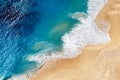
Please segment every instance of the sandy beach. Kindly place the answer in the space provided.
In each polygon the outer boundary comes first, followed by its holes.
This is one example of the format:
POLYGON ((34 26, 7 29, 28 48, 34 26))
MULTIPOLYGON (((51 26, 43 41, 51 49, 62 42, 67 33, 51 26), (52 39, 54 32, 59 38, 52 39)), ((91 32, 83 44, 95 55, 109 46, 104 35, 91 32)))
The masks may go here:
MULTIPOLYGON (((109 0, 107 4, 105 6, 101 11, 99 15, 97 16, 96 23, 98 23, 98 25, 100 25, 99 22, 105 20, 103 21, 108 21, 110 24, 111 25, 109 33, 111 38, 111 41, 108 43, 95 46, 87 46, 84 48, 82 53, 77 57, 73 59, 65 59, 61 60, 47 61, 45 65, 32 76, 31 75, 30 80, 120 80, 120 0, 109 0)), ((100 26, 98 26, 102 29, 100 30, 104 29, 100 26)))

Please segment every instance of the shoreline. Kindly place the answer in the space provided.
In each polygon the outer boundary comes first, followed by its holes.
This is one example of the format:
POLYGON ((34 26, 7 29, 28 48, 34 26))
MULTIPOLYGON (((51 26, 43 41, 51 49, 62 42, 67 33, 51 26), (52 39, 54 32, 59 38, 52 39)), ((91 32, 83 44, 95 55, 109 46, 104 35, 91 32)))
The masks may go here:
MULTIPOLYGON (((115 6, 115 10, 110 6, 114 6, 117 2, 117 5, 120 1, 118 0, 109 0, 108 2, 97 17, 96 22, 104 20, 104 19, 108 21, 111 25, 110 31, 109 31, 111 39, 111 42, 107 44, 98 45, 92 46, 87 46, 84 48, 82 53, 77 57, 73 59, 64 59, 48 61, 46 63, 42 69, 38 70, 35 75, 34 74, 31 78, 30 76, 30 80, 65 80, 94 80, 99 79, 97 80, 102 80, 104 79, 109 80, 113 78, 110 73, 111 72, 115 72, 111 70, 111 66, 113 70, 114 69, 118 68, 119 69, 114 71, 119 74, 118 72, 120 69, 119 70, 120 64, 118 63, 120 60, 120 54, 117 53, 120 53, 120 40, 119 35, 117 38, 116 34, 117 36, 120 32, 119 33, 120 27, 119 29, 120 23, 119 24, 120 18, 120 14, 118 14, 119 12, 120 6, 116 7, 115 6), (118 11, 116 10, 117 8, 118 10, 118 11), (97 74, 97 75, 94 74, 98 73, 97 74), (108 76, 107 78, 105 77, 108 76), (106 12, 107 10, 107 14, 106 12), (113 65, 115 66, 112 66, 113 65), (88 69, 89 68, 91 69, 88 69)), ((118 80, 120 79, 119 77, 120 75, 115 74, 116 78, 113 80, 118 80)))

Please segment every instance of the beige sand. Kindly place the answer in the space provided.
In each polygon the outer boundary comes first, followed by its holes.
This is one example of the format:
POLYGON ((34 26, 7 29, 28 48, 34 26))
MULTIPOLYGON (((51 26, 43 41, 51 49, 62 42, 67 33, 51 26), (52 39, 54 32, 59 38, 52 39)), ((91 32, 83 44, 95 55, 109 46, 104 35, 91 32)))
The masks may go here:
POLYGON ((111 41, 110 43, 102 45, 94 46, 89 46, 85 47, 81 55, 76 58, 72 59, 68 59, 53 61, 48 61, 43 68, 37 71, 36 74, 31 77, 30 76, 30 80, 120 80, 120 0, 109 0, 109 1, 102 11, 101 12, 98 17, 96 21, 96 22, 101 21, 105 19, 110 22, 111 26, 111 28, 109 32, 110 33, 111 41))

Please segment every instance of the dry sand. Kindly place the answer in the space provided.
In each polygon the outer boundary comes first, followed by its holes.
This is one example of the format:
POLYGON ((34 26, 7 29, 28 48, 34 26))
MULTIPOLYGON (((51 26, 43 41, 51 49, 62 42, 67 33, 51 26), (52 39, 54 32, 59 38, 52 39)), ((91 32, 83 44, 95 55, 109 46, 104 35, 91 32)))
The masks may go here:
POLYGON ((110 23, 111 27, 109 33, 110 33, 111 41, 110 43, 102 45, 93 46, 89 46, 85 47, 82 53, 77 57, 73 59, 68 59, 53 61, 48 61, 43 68, 37 71, 36 74, 31 77, 30 76, 30 80, 120 80, 120 0, 109 0, 109 1, 100 13, 96 20, 96 22, 104 20, 106 20, 110 23))

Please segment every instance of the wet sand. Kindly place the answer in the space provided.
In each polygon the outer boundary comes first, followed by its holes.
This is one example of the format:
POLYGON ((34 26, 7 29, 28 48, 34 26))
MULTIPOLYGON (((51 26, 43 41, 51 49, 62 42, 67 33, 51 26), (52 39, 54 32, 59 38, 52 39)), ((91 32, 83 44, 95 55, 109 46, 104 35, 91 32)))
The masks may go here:
MULTIPOLYGON (((34 75, 30 77, 30 80, 120 80, 120 0, 109 0, 105 7, 102 9, 100 13, 97 17, 96 22, 98 23, 99 21, 106 20, 110 23, 111 27, 109 32, 110 34, 111 40, 109 43, 95 46, 86 46, 81 54, 77 57, 73 59, 56 60, 52 61, 48 61, 42 68, 43 69, 38 70, 34 75)), ((100 26, 99 27, 102 29, 100 26)))

